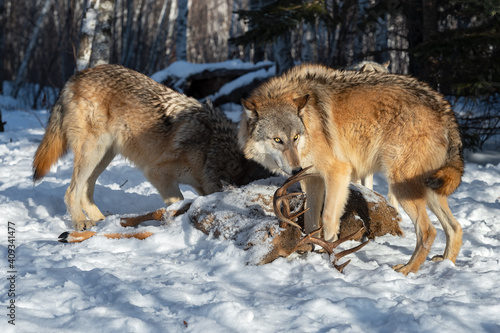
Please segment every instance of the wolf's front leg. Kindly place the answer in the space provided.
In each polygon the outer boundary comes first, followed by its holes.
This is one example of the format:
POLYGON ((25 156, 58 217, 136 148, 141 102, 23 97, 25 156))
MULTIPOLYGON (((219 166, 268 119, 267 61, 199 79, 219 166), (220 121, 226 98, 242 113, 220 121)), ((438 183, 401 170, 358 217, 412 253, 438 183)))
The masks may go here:
POLYGON ((161 169, 168 170, 164 165, 160 165, 160 167, 156 168, 152 168, 143 170, 145 176, 150 182, 157 190, 161 196, 166 206, 168 206, 176 202, 184 199, 182 193, 179 188, 178 179, 167 174, 161 169))
POLYGON ((337 240, 340 226, 340 218, 342 215, 348 199, 351 169, 348 164, 339 164, 327 173, 325 180, 325 202, 322 217, 324 239, 328 241, 333 241, 337 240))

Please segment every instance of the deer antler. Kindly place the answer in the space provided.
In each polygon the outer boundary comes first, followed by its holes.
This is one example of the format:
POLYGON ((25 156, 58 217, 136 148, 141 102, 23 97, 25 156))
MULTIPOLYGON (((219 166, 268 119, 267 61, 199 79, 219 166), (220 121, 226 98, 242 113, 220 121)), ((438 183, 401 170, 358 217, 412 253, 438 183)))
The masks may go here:
MULTIPOLYGON (((296 222, 292 221, 307 211, 307 208, 297 213, 292 216, 290 210, 290 205, 289 200, 293 197, 304 194, 299 192, 287 193, 288 188, 295 183, 308 177, 318 176, 318 173, 308 174, 305 172, 313 166, 309 166, 286 180, 284 184, 279 188, 276 191, 273 198, 273 206, 275 214, 280 221, 303 230, 296 222), (281 207, 283 203, 283 212, 281 207)), ((342 264, 338 265, 336 263, 339 259, 360 249, 366 245, 369 241, 369 240, 353 248, 342 251, 338 253, 334 253, 334 249, 343 243, 354 238, 360 237, 365 231, 364 226, 354 233, 341 238, 334 242, 327 241, 321 238, 315 237, 314 235, 320 232, 322 228, 316 230, 300 239, 295 248, 295 250, 306 244, 315 244, 321 246, 330 256, 333 254, 334 258, 332 263, 336 269, 342 272, 345 266, 350 263, 350 260, 342 264)))
POLYGON ((280 221, 296 227, 302 230, 301 226, 294 222, 293 220, 305 213, 308 209, 304 209, 304 210, 292 216, 291 216, 289 200, 293 197, 299 196, 305 194, 301 192, 287 193, 288 188, 294 184, 308 177, 317 176, 319 174, 306 174, 306 171, 310 169, 312 166, 307 167, 301 170, 301 171, 287 179, 283 185, 275 191, 273 198, 273 206, 275 214, 280 221), (282 213, 281 206, 283 203, 283 211, 282 213))

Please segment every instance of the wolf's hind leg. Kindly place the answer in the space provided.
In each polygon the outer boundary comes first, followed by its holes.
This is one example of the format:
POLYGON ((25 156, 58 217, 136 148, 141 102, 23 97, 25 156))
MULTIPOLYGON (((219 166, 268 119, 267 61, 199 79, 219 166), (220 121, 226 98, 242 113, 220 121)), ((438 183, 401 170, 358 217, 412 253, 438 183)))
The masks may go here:
POLYGON ((392 192, 389 186, 388 197, 389 203, 395 208, 398 213, 399 211, 399 203, 397 199, 393 193, 392 192))
POLYGON ((416 182, 412 184, 408 183, 402 184, 398 184, 397 186, 391 185, 391 189, 404 210, 414 223, 416 236, 416 246, 413 254, 407 264, 403 265, 397 265, 392 268, 406 275, 411 272, 416 273, 419 269, 421 265, 425 260, 430 250, 436 235, 436 230, 431 223, 428 215, 426 209, 425 189, 416 182))
POLYGON ((361 184, 366 187, 370 189, 373 189, 373 174, 370 174, 361 179, 361 184))
POLYGON ((82 142, 77 142, 80 146, 73 146, 72 149, 74 153, 74 169, 70 185, 66 192, 65 199, 75 230, 81 230, 88 229, 96 224, 97 220, 89 220, 83 211, 92 210, 87 206, 81 206, 88 203, 88 198, 83 197, 87 195, 88 189, 87 182, 103 159, 109 148, 103 145, 96 137, 89 136, 82 142))
POLYGON ((89 220, 96 221, 103 220, 105 217, 96 205, 94 201, 94 190, 96 181, 99 176, 106 168, 115 156, 115 152, 112 148, 108 148, 101 160, 95 167, 90 177, 87 179, 84 190, 85 195, 82 198, 82 206, 89 220))
POLYGON ((448 204, 446 196, 440 195, 429 189, 427 199, 427 203, 430 209, 438 218, 442 226, 446 236, 446 247, 443 255, 437 255, 432 258, 433 261, 440 261, 446 259, 448 259, 455 263, 457 257, 462 244, 462 229, 458 221, 453 216, 448 204))
POLYGON ((70 184, 66 191, 65 198, 66 205, 69 213, 73 222, 74 229, 79 231, 83 230, 87 228, 87 218, 84 213, 81 206, 81 201, 79 196, 79 192, 82 192, 81 186, 82 185, 78 184, 79 179, 77 170, 74 170, 70 184))

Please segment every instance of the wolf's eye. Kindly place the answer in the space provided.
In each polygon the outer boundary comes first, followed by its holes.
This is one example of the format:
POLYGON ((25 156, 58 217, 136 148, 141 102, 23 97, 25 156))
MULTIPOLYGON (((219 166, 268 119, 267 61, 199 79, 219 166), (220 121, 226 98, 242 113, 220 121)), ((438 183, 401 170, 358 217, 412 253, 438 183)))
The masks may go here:
POLYGON ((299 134, 296 134, 293 139, 295 141, 297 141, 299 138, 299 134))
POLYGON ((275 137, 277 138, 274 138, 274 141, 281 144, 283 143, 281 139, 279 137, 275 137))

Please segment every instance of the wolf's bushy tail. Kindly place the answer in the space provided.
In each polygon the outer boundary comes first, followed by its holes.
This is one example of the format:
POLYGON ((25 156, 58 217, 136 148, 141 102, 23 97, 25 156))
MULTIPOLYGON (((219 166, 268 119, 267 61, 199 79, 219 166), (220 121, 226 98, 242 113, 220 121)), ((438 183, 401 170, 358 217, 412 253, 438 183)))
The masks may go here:
POLYGON ((451 125, 449 129, 448 136, 449 143, 448 147, 447 156, 444 165, 428 178, 425 181, 426 186, 432 189, 437 193, 441 195, 448 196, 452 194, 458 187, 460 185, 462 176, 464 171, 463 148, 459 128, 454 114, 447 124, 451 125))
POLYGON ((34 156, 33 163, 33 180, 36 181, 44 177, 50 170, 51 166, 57 162, 57 160, 67 153, 68 149, 67 139, 62 127, 63 111, 62 99, 60 96, 56 103, 52 108, 50 117, 45 134, 34 156))

